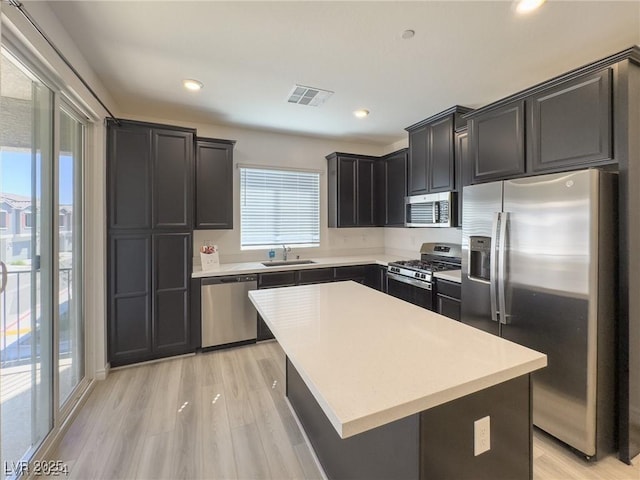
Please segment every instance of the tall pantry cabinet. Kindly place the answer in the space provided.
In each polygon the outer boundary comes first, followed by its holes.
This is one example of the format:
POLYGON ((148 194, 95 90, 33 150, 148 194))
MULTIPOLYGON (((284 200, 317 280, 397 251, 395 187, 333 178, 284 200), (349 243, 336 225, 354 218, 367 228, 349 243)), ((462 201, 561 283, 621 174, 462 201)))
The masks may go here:
POLYGON ((193 185, 195 130, 126 120, 109 120, 108 125, 107 167, 108 227, 108 310, 107 314, 109 363, 114 367, 194 351, 196 331, 190 323, 189 294, 192 265, 193 185))

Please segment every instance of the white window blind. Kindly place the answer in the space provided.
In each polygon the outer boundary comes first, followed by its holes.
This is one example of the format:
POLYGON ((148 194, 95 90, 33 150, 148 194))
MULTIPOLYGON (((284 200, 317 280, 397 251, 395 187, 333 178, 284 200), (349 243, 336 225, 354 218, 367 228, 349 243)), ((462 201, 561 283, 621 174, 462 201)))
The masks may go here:
POLYGON ((242 167, 240 171, 241 175, 241 247, 267 247, 283 245, 294 245, 317 246, 320 240, 319 173, 284 170, 251 168, 242 167))

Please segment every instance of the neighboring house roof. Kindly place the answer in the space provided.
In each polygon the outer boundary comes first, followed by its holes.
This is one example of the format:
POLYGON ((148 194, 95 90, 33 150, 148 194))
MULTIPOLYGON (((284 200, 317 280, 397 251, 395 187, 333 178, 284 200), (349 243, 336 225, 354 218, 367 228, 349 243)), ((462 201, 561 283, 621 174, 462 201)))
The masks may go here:
POLYGON ((0 202, 5 203, 14 209, 21 210, 31 206, 32 202, 32 198, 26 196, 9 193, 0 193, 0 202))
MULTIPOLYGON (((5 204, 14 210, 18 210, 31 211, 32 201, 31 197, 16 194, 8 193, 0 193, 0 204, 5 204)), ((73 214, 73 205, 59 205, 59 212, 62 214, 73 214)), ((36 203, 39 205, 39 201, 36 203)))

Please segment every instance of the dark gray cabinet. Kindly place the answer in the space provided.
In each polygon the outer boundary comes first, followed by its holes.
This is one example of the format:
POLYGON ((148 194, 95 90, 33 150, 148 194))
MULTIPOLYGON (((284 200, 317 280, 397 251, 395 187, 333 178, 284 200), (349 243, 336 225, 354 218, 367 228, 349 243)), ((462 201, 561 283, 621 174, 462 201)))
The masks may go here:
POLYGON ((149 180, 152 174, 151 129, 142 129, 135 125, 124 123, 119 126, 109 124, 108 155, 108 229, 124 230, 129 229, 147 229, 151 227, 151 184, 149 180))
POLYGON ((453 116, 451 115, 432 123, 429 128, 428 153, 428 170, 429 192, 435 192, 452 191, 455 189, 454 144, 453 139, 454 133, 453 116))
POLYGON ((385 156, 380 161, 378 174, 380 179, 377 196, 380 200, 379 209, 380 218, 377 224, 387 226, 403 226, 405 221, 405 197, 407 194, 407 149, 403 149, 385 156))
POLYGON ((313 284, 330 282, 334 280, 334 268, 327 268, 311 269, 297 270, 295 276, 297 285, 313 284))
POLYGON ((427 155, 428 149, 427 145, 429 136, 429 128, 425 125, 408 129, 408 140, 409 144, 408 155, 408 195, 424 194, 428 192, 428 184, 427 155))
POLYGON ((194 133, 185 131, 154 128, 151 129, 152 143, 151 156, 153 163, 151 186, 153 193, 152 209, 153 213, 153 229, 167 228, 172 229, 190 230, 192 226, 192 215, 193 151, 194 133))
POLYGON ((463 216, 462 217, 463 203, 463 187, 471 184, 471 166, 469 161, 468 132, 466 126, 464 129, 455 131, 455 153, 457 161, 456 182, 458 193, 457 207, 458 209, 458 218, 461 224, 463 216))
POLYGON ((124 234, 112 235, 109 241, 109 250, 108 317, 109 361, 115 366, 133 362, 140 358, 149 358, 152 354, 152 302, 151 261, 152 238, 150 234, 124 234))
POLYGON ((524 119, 525 103, 522 99, 468 118, 469 119, 471 178, 472 183, 516 177, 525 173, 525 132, 524 119))
POLYGON ((123 120, 110 120, 108 124, 107 172, 108 240, 107 264, 108 268, 107 316, 109 361, 113 367, 194 351, 199 322, 195 327, 190 314, 190 280, 192 265, 193 182, 194 130, 176 127, 123 120))
POLYGON ((438 278, 436 281, 436 312, 440 314, 459 321, 461 317, 461 284, 438 278))
POLYGON ((109 253, 109 361, 113 367, 193 351, 193 341, 198 332, 194 330, 189 314, 190 305, 191 233, 168 232, 159 234, 151 233, 130 234, 120 233, 111 235, 109 253))
POLYGON ((190 277, 192 258, 192 237, 190 233, 171 233, 154 233, 153 238, 153 325, 153 331, 152 344, 153 352, 159 356, 165 356, 183 353, 192 349, 192 325, 190 321, 189 308, 190 277))
POLYGON ((560 170, 609 162, 613 159, 612 144, 612 120, 611 107, 612 85, 612 69, 608 68, 602 71, 551 87, 536 94, 527 99, 527 155, 529 163, 529 170, 534 173, 560 170))
POLYGON ((376 163, 378 159, 374 157, 336 152, 327 156, 328 164, 328 227, 352 227, 373 226, 377 225, 377 205, 378 201, 376 187, 377 176, 376 171, 376 163))
POLYGON ((499 180, 534 174, 562 171, 615 163, 613 151, 613 113, 612 108, 613 86, 613 67, 608 67, 587 74, 575 76, 565 80, 555 79, 505 100, 478 110, 469 116, 470 141, 469 147, 471 183, 499 180))
POLYGON ((195 229, 233 229, 233 155, 234 141, 204 138, 198 138, 196 144, 196 165, 195 188, 196 192, 195 213, 195 229))
POLYGON ((455 154, 454 135, 455 128, 463 123, 462 116, 472 110, 465 107, 456 106, 406 128, 409 136, 408 165, 408 195, 413 195, 452 191, 457 190, 456 179, 456 172, 459 167, 455 154))
POLYGON ((357 161, 357 189, 356 193, 357 221, 357 226, 376 226, 376 204, 378 200, 375 188, 375 169, 377 160, 360 158, 357 161))

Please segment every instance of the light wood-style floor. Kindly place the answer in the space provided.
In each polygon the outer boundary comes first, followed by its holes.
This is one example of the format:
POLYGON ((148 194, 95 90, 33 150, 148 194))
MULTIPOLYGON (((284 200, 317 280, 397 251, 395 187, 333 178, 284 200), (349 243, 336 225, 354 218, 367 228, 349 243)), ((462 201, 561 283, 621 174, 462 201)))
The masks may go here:
MULTIPOLYGON (((69 479, 254 479, 323 478, 285 400, 284 355, 277 342, 267 342, 249 346, 201 354, 113 371, 105 381, 99 382, 49 459, 65 461, 70 470, 69 479)), ((613 457, 589 464, 564 448, 551 438, 537 431, 534 440, 534 480, 640 480, 640 466, 636 458, 633 466, 627 466, 613 457)))

